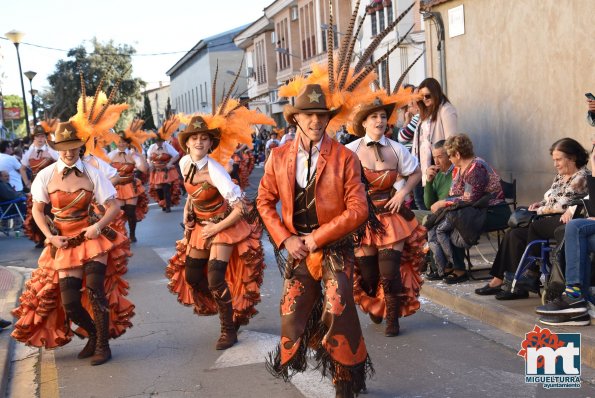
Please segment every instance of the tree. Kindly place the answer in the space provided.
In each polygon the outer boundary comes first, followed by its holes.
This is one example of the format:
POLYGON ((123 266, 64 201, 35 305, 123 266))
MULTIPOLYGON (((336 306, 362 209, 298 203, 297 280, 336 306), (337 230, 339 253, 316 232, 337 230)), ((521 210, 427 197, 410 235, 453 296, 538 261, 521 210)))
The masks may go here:
MULTIPOLYGON (((45 108, 51 116, 66 120, 76 113, 76 103, 81 94, 81 87, 79 73, 79 67, 83 72, 87 96, 94 95, 102 78, 104 78, 103 91, 109 94, 110 90, 115 84, 118 78, 122 79, 119 89, 114 98, 114 103, 127 103, 132 105, 141 99, 141 87, 146 84, 139 78, 132 78, 132 72, 131 57, 136 51, 133 47, 125 44, 115 45, 112 40, 106 43, 101 43, 94 37, 91 41, 93 48, 93 53, 88 53, 83 44, 69 50, 67 54, 68 59, 58 61, 54 72, 47 78, 51 89, 43 93, 42 97, 45 108)), ((124 113, 132 112, 129 110, 124 113)))
POLYGON ((144 106, 143 110, 139 113, 138 117, 144 121, 143 129, 152 130, 157 130, 154 121, 151 104, 147 94, 145 92, 144 97, 144 106))

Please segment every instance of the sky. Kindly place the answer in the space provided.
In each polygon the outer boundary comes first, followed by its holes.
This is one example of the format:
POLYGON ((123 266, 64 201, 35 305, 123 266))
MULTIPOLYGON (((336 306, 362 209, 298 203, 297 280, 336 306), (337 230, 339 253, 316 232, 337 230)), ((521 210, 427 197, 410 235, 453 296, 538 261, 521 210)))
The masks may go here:
MULTIPOLYGON (((137 56, 133 56, 133 74, 147 82, 147 88, 158 87, 160 80, 165 84, 170 82, 166 73, 176 62, 200 40, 253 22, 262 16, 264 7, 272 4, 273 0, 219 0, 215 1, 199 0, 109 0, 95 1, 49 0, 24 0, 14 1, 2 0, 0 4, 0 89, 4 95, 14 94, 21 95, 21 90, 15 46, 3 36, 12 29, 25 33, 19 48, 22 71, 34 71, 38 73, 32 80, 33 88, 42 91, 48 88, 47 76, 52 73, 58 60, 66 58, 66 51, 85 42, 88 49, 90 41, 94 36, 104 43, 113 38, 115 44, 130 44, 137 50, 137 56), (40 48, 34 45, 66 50, 60 51, 40 48), (167 55, 139 55, 156 53, 176 53, 167 55)), ((23 76, 28 102, 29 98, 29 81, 23 76)))

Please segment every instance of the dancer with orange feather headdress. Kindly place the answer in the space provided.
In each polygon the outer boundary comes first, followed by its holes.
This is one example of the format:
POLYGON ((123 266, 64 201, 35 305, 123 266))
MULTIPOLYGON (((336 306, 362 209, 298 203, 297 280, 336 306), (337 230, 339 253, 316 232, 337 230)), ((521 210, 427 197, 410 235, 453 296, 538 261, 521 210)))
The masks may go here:
POLYGON ((180 187, 179 175, 175 165, 180 156, 174 147, 168 142, 181 123, 178 116, 170 116, 159 129, 157 135, 157 142, 151 145, 147 151, 147 155, 150 167, 150 186, 149 193, 152 198, 157 201, 164 212, 171 212, 170 207, 179 203, 181 194, 180 187))
POLYGON ((90 358, 91 365, 101 365, 112 358, 108 340, 119 336, 132 326, 130 319, 134 314, 134 305, 126 299, 128 284, 122 277, 126 270, 129 253, 126 248, 129 239, 108 226, 120 212, 115 200, 116 190, 107 178, 97 169, 81 160, 82 147, 93 148, 95 144, 95 133, 111 128, 127 105, 111 105, 118 83, 108 97, 99 89, 94 97, 86 97, 84 87, 76 114, 67 123, 59 123, 51 146, 61 154, 56 164, 41 170, 32 185, 33 215, 46 240, 46 245, 20 299, 20 306, 11 312, 18 320, 11 335, 17 340, 36 347, 54 348, 70 342, 73 333, 88 336, 88 342, 78 355, 79 359, 90 358), (105 207, 105 214, 101 216, 89 213, 93 200, 105 207), (51 203, 54 221, 44 218, 43 209, 46 203, 51 203), (79 326, 76 332, 70 328, 73 322, 79 326))
MULTIPOLYGON (((350 23, 336 57, 333 53, 334 45, 333 1, 329 0, 327 40, 328 60, 324 63, 310 65, 312 73, 306 76, 297 76, 279 90, 280 97, 295 97, 294 105, 285 105, 284 114, 286 121, 297 126, 298 132, 294 143, 273 150, 265 167, 265 172, 260 184, 257 202, 259 212, 276 248, 276 257, 285 280, 281 303, 281 341, 275 352, 271 353, 267 366, 272 374, 287 381, 294 373, 306 371, 308 349, 315 349, 317 365, 325 376, 331 376, 338 397, 352 397, 366 389, 365 379, 373 371, 358 319, 353 296, 353 234, 364 225, 375 231, 381 227, 377 218, 368 219, 371 207, 367 199, 361 175, 361 164, 354 153, 327 136, 351 124, 351 113, 356 106, 370 97, 370 87, 376 79, 374 69, 403 42, 398 42, 387 54, 368 64, 373 51, 411 8, 380 32, 352 68, 353 49, 365 18, 361 18, 355 34, 354 30, 360 1, 357 1, 350 23), (277 212, 276 205, 280 200, 282 219, 277 212), (286 260, 280 253, 285 248, 289 255, 286 260)), ((409 94, 398 92, 394 96, 408 99, 409 94)))
MULTIPOLYGON (((21 160, 21 164, 30 169, 32 174, 31 181, 25 172, 23 178, 24 184, 30 189, 31 183, 42 169, 52 164, 57 161, 59 156, 57 152, 47 145, 48 136, 54 132, 58 123, 58 119, 49 119, 41 122, 34 128, 33 135, 33 143, 24 154, 21 160)), ((32 215, 32 208, 33 202, 30 194, 28 194, 26 207, 27 211, 23 227, 25 235, 30 239, 36 243, 36 248, 43 248, 45 238, 37 226, 32 215)), ((44 210, 45 215, 51 216, 51 206, 47 205, 44 210)))
MULTIPOLYGON (((273 120, 262 114, 249 110, 241 103, 229 97, 235 85, 234 81, 218 109, 213 108, 212 114, 199 114, 191 116, 184 130, 177 136, 181 146, 188 154, 179 161, 188 195, 184 213, 185 236, 183 240, 177 242, 177 252, 170 260, 166 271, 170 291, 178 296, 178 301, 185 305, 193 305, 197 315, 209 315, 220 314, 221 334, 216 344, 216 350, 227 349, 237 342, 237 329, 257 313, 255 306, 259 301, 264 269, 264 254, 260 240, 261 227, 248 221, 247 211, 248 205, 239 186, 233 182, 223 166, 229 159, 238 143, 250 144, 253 124, 274 124, 273 120)), ((217 89, 214 82, 213 93, 217 89)))
POLYGON ((147 139, 156 137, 155 133, 142 131, 141 128, 144 122, 138 119, 132 121, 130 125, 124 130, 118 132, 119 138, 117 142, 117 148, 108 154, 111 166, 117 169, 120 178, 115 187, 117 191, 117 200, 120 207, 124 212, 129 225, 130 237, 131 242, 137 242, 136 233, 136 224, 143 219, 148 211, 148 196, 141 181, 135 177, 135 169, 143 173, 148 172, 149 166, 143 155, 142 145, 147 139))

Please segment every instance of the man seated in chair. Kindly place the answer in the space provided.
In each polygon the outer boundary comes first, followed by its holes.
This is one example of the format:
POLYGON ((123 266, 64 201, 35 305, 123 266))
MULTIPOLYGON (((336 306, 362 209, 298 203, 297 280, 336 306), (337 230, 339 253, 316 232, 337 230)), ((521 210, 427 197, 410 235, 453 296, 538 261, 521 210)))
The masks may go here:
MULTIPOLYGON (((0 170, 0 203, 7 202, 18 198, 25 197, 21 192, 17 192, 9 183, 10 177, 8 172, 4 170, 0 170)), ((24 201, 16 204, 18 205, 21 211, 21 214, 25 214, 26 210, 24 201)), ((9 214, 6 216, 11 216, 17 214, 16 210, 11 209, 9 214)), ((9 205, 4 205, 2 210, 5 210, 9 205)))
MULTIPOLYGON (((427 208, 431 209, 433 204, 448 197, 450 188, 452 184, 452 173, 454 166, 447 154, 444 148, 445 140, 440 140, 433 145, 432 153, 434 164, 426 169, 426 184, 424 187, 424 203, 427 208)), ((429 269, 427 276, 427 280, 441 280, 445 276, 440 274, 430 254, 428 263, 429 269)), ((456 263, 460 264, 464 267, 464 249, 454 248, 453 258, 456 263)), ((417 218, 420 223, 424 223, 426 218, 432 212, 427 210, 414 210, 417 218)))

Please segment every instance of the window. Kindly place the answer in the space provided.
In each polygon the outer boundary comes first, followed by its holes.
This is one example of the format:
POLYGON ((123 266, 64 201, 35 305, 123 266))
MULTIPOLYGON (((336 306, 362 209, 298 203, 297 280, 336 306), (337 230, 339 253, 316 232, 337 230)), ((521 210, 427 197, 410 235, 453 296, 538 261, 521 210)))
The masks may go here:
POLYGON ((290 65, 289 44, 288 23, 287 19, 284 19, 276 25, 278 41, 277 42, 277 47, 284 50, 277 53, 278 70, 282 70, 287 69, 290 65))
POLYGON ((316 55, 316 44, 315 37, 317 30, 315 27, 315 19, 313 2, 311 1, 307 3, 307 4, 300 8, 300 35, 302 50, 302 58, 305 60, 310 58, 316 55))
POLYGON ((384 10, 383 8, 379 10, 378 13, 379 32, 382 32, 385 28, 385 15, 384 10))
POLYGON ((261 41, 255 42, 254 58, 254 63, 256 66, 256 78, 257 84, 262 84, 267 82, 265 56, 264 48, 265 48, 264 40, 259 40, 261 41))
POLYGON ((393 9, 392 2, 391 0, 390 4, 386 5, 386 10, 387 24, 389 24, 393 22, 393 9))
POLYGON ((371 25, 372 36, 376 36, 378 34, 377 21, 377 17, 375 12, 370 15, 371 25))

